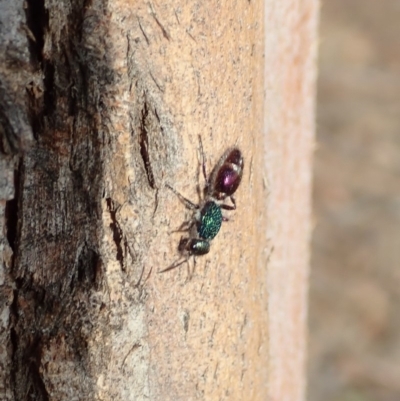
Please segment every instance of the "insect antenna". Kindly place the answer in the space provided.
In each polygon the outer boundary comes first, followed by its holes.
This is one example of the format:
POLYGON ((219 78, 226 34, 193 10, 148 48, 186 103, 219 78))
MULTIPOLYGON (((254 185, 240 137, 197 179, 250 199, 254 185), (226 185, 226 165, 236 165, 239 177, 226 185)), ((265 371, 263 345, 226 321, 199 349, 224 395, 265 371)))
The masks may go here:
POLYGON ((192 210, 200 208, 199 207, 199 205, 197 205, 192 202, 188 199, 186 198, 171 186, 168 184, 166 184, 166 187, 170 189, 181 201, 183 203, 184 203, 187 208, 192 210))

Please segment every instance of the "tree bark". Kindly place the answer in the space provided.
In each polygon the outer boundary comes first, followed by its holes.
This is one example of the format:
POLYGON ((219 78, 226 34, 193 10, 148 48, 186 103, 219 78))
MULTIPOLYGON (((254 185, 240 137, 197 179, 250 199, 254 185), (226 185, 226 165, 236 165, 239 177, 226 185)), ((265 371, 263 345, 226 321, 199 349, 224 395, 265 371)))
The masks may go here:
POLYGON ((267 0, 266 12, 265 79, 266 95, 265 99, 266 169, 270 188, 269 195, 267 232, 274 249, 268 268, 269 362, 269 399, 276 401, 304 400, 306 385, 306 344, 307 302, 311 221, 312 154, 314 146, 314 135, 315 127, 314 118, 317 40, 318 1, 293 1, 278 3, 267 0))
POLYGON ((1 135, 0 160, 1 238, 0 294, 1 304, 0 399, 9 400, 266 400, 302 400, 304 393, 306 295, 310 222, 310 186, 315 68, 316 0, 268 2, 261 1, 172 3, 105 0, 95 2, 30 0, 0 2, 1 87, 0 110, 1 135), (182 257, 177 248, 182 233, 174 232, 193 215, 165 185, 170 185, 196 204, 204 182, 201 172, 198 135, 202 137, 208 174, 226 149, 237 144, 245 159, 243 180, 235 196, 238 209, 223 212, 229 219, 212 242, 210 253, 186 264, 164 273, 158 273, 182 257))

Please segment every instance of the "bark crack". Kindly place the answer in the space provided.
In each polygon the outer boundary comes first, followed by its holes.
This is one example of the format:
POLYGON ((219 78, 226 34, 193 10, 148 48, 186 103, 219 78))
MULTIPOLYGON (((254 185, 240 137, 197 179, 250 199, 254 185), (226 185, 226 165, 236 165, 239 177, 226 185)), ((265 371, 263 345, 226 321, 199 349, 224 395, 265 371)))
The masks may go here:
POLYGON ((108 210, 110 214, 111 220, 110 228, 111 228, 113 235, 113 239, 117 249, 116 259, 120 264, 122 270, 124 270, 124 254, 122 245, 123 239, 123 233, 121 228, 117 220, 116 215, 117 211, 111 198, 107 198, 106 201, 108 210))
POLYGON ((49 16, 48 12, 45 7, 45 3, 44 0, 27 0, 25 9, 27 25, 32 35, 28 35, 28 38, 30 46, 30 53, 32 58, 37 62, 43 61, 43 49, 45 40, 44 38, 46 29, 48 28, 49 16))
POLYGON ((139 132, 139 137, 140 153, 143 160, 145 169, 150 187, 154 190, 156 188, 154 176, 151 165, 149 152, 148 129, 148 106, 145 100, 141 116, 139 132))

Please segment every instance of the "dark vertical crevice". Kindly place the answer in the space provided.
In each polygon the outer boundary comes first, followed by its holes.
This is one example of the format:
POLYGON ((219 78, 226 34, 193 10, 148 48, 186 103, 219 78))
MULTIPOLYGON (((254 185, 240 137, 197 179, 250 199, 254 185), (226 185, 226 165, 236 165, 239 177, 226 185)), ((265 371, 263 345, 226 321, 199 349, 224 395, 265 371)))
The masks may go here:
MULTIPOLYGON (((35 139, 38 139, 43 128, 43 116, 52 114, 56 107, 54 83, 54 75, 55 69, 53 64, 48 60, 44 58, 43 52, 46 34, 48 29, 49 19, 49 13, 45 6, 45 0, 26 0, 25 14, 26 16, 26 22, 31 34, 28 36, 30 55, 32 64, 43 72, 43 84, 42 88, 43 92, 36 90, 28 91, 29 116, 32 127, 32 131, 35 139)), ((36 84, 32 82, 31 87, 35 88, 36 84)))
POLYGON ((28 391, 27 398, 28 400, 49 401, 50 398, 48 393, 40 371, 41 357, 41 341, 38 337, 32 345, 29 350, 29 355, 26 356, 26 363, 29 367, 29 377, 31 381, 28 391))
POLYGON ((33 62, 42 62, 43 58, 44 36, 46 30, 48 26, 49 18, 48 12, 45 8, 45 0, 26 0, 25 2, 26 6, 25 9, 27 25, 33 37, 28 36, 31 57, 33 62))
POLYGON ((114 207, 114 203, 111 198, 107 198, 106 201, 108 210, 110 214, 111 220, 110 227, 113 233, 113 239, 117 249, 117 253, 116 258, 120 264, 122 270, 124 267, 124 254, 122 244, 123 236, 122 231, 116 218, 116 211, 114 207))
POLYGON ((14 198, 6 202, 5 211, 5 219, 6 235, 9 245, 13 251, 14 257, 16 252, 17 235, 18 227, 18 209, 20 194, 20 183, 22 167, 22 159, 21 157, 18 167, 14 172, 14 185, 15 191, 14 198))
POLYGON ((85 245, 79 257, 77 265, 77 277, 80 284, 87 288, 88 291, 90 288, 95 287, 99 280, 100 266, 100 258, 99 254, 85 245))
POLYGON ((15 246, 17 233, 18 213, 18 202, 16 198, 6 202, 5 212, 6 228, 7 232, 6 233, 6 237, 11 248, 15 253, 15 246))
POLYGON ((149 151, 148 130, 147 125, 148 127, 148 114, 149 114, 147 102, 145 101, 141 115, 140 122, 139 141, 140 149, 140 153, 143 160, 145 169, 150 187, 155 190, 155 181, 151 165, 149 151))
POLYGON ((56 108, 56 102, 55 79, 55 69, 54 65, 50 62, 45 62, 43 66, 44 78, 44 85, 43 110, 43 116, 51 116, 55 112, 56 108))

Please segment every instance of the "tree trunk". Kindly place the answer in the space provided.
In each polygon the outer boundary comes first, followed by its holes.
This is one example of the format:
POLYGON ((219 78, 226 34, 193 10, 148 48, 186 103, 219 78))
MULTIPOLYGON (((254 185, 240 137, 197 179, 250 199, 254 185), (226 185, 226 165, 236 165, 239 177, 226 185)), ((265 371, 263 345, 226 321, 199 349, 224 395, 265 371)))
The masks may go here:
POLYGON ((306 297, 310 222, 310 183, 314 109, 315 42, 316 0, 271 2, 256 1, 192 3, 132 2, 112 0, 89 2, 4 0, 0 5, 1 82, 0 87, 0 190, 2 225, 0 279, 1 315, 0 400, 302 400, 304 395, 306 297), (198 136, 202 139, 208 174, 227 148, 237 145, 244 155, 244 176, 235 195, 237 210, 223 212, 228 219, 212 242, 210 252, 164 273, 159 272, 183 257, 178 250, 179 239, 189 234, 175 231, 194 215, 166 185, 170 185, 197 205, 204 185, 198 136))

